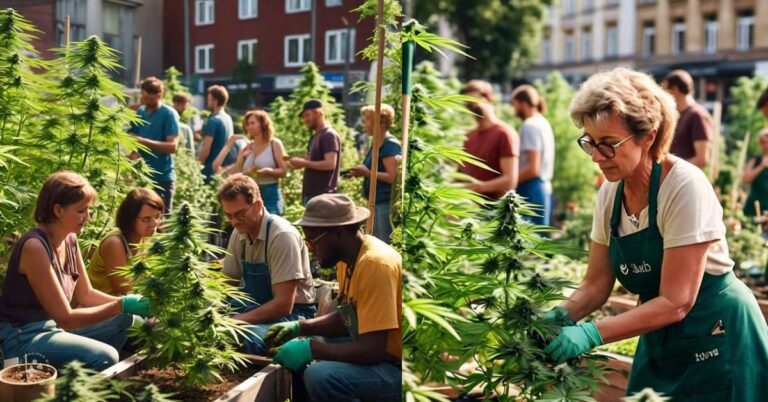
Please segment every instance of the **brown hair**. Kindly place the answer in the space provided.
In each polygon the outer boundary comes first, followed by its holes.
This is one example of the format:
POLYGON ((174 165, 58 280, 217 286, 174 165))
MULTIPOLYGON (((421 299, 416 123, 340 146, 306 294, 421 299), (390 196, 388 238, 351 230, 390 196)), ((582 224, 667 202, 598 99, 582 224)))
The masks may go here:
POLYGON ((221 185, 218 190, 217 196, 220 203, 223 201, 231 201, 236 199, 238 195, 243 195, 247 204, 251 204, 261 199, 259 189, 257 184, 252 178, 241 173, 237 173, 229 176, 221 185))
POLYGON ((116 215, 116 225, 120 230, 124 237, 128 238, 132 237, 134 230, 134 224, 137 217, 138 217, 143 206, 147 205, 162 212, 164 209, 164 203, 161 197, 153 190, 144 188, 137 188, 130 191, 120 205, 116 215))
POLYGON ((58 204, 64 207, 81 202, 86 199, 93 203, 97 197, 97 193, 85 178, 78 174, 70 171, 60 171, 50 175, 45 182, 39 193, 34 213, 34 218, 37 223, 51 223, 55 221, 54 205, 58 204))
POLYGON ((213 85, 207 89, 207 94, 212 96, 217 102, 219 106, 223 107, 227 104, 229 96, 227 89, 223 86, 217 85, 213 85))
POLYGON ((260 110, 249 110, 244 116, 242 122, 242 126, 245 133, 248 133, 246 128, 247 122, 250 117, 255 117, 260 126, 262 134, 267 141, 271 141, 274 137, 274 127, 269 115, 266 111, 260 110))
POLYGON ((532 86, 527 84, 518 86, 511 94, 511 99, 517 101, 526 103, 537 110, 541 113, 546 113, 546 104, 543 97, 541 97, 536 89, 532 86))
POLYGON ((190 101, 190 97, 187 94, 183 93, 176 93, 172 98, 172 103, 176 104, 177 103, 185 103, 190 101))
POLYGON ((472 92, 478 92, 480 96, 489 102, 493 101, 494 92, 491 84, 486 81, 480 80, 471 80, 465 84, 461 91, 461 94, 466 94, 472 92))
POLYGON ((693 93, 693 80, 691 76, 688 72, 684 70, 678 69, 670 72, 666 75, 663 81, 666 83, 668 88, 676 87, 682 94, 687 95, 693 93))
POLYGON ((762 109, 765 104, 768 103, 768 88, 766 88, 758 100, 756 105, 757 109, 762 109))
MULTIPOLYGON (((391 127, 395 120, 395 112, 393 107, 387 104, 381 103, 380 114, 380 120, 387 128, 391 127)), ((370 114, 373 119, 375 112, 375 105, 366 105, 361 108, 361 115, 366 116, 364 115, 370 114)))
POLYGON ((605 121, 613 115, 617 116, 632 134, 635 140, 640 140, 650 132, 656 130, 656 136, 649 153, 654 161, 659 161, 669 152, 678 118, 678 114, 674 100, 670 94, 662 89, 649 75, 623 67, 618 67, 613 70, 592 75, 581 87, 572 100, 569 109, 571 117, 577 127, 582 128, 586 117, 597 123, 605 121))
POLYGON ((144 79, 140 85, 140 89, 150 94, 157 94, 162 93, 164 89, 162 81, 156 77, 151 76, 144 79))

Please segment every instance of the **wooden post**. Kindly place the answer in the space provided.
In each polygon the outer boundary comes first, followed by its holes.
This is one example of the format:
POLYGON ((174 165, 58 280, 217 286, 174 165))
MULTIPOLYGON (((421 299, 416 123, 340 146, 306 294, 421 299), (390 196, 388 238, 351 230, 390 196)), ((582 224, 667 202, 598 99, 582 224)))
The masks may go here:
POLYGON ((379 148, 382 140, 381 125, 381 114, 382 80, 385 42, 386 36, 386 29, 384 21, 384 0, 378 0, 377 22, 378 40, 378 45, 376 75, 375 100, 374 128, 372 148, 371 175, 370 179, 368 207, 370 214, 366 226, 366 234, 372 234, 374 223, 377 180, 378 174, 379 148))
POLYGON ((65 18, 65 48, 68 49, 70 44, 70 17, 68 14, 65 18))
POLYGON ((735 178, 731 192, 731 205, 730 218, 734 218, 733 217, 735 213, 736 203, 742 179, 744 167, 745 166, 750 138, 750 133, 748 130, 745 134, 743 143, 740 152, 735 178))
POLYGON ((719 162, 720 148, 722 144, 721 126, 722 110, 722 103, 718 101, 714 102, 713 117, 713 131, 714 137, 711 149, 712 154, 711 159, 709 176, 711 184, 715 182, 719 173, 719 162))
POLYGON ((134 83, 134 87, 138 88, 140 84, 141 63, 142 43, 142 36, 137 36, 137 47, 135 57, 134 83))

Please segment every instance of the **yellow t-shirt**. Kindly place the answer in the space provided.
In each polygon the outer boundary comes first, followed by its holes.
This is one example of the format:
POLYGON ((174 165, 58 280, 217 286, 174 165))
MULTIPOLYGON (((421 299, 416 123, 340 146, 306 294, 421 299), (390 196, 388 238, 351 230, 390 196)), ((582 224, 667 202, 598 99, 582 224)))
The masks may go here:
MULTIPOLYGON (((387 330, 386 352, 400 359, 402 355, 401 325, 402 315, 402 259, 398 252, 388 245, 373 236, 366 235, 357 258, 349 286, 348 301, 355 304, 358 322, 358 334, 362 335, 366 333, 387 330)), ((337 278, 341 291, 345 290, 346 263, 340 262, 337 266, 337 278)))
POLYGON ((122 241, 125 248, 126 255, 130 255, 127 241, 118 228, 116 229, 106 235, 92 255, 87 271, 91 284, 93 288, 108 294, 116 296, 120 296, 120 294, 115 290, 113 288, 106 272, 103 259, 101 255, 101 246, 106 239, 112 236, 118 236, 122 241))

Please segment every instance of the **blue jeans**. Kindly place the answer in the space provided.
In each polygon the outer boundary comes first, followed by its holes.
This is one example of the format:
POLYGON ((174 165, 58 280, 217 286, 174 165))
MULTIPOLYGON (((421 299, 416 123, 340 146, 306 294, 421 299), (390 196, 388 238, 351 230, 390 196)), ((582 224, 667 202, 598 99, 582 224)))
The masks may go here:
POLYGON ((258 185, 263 203, 266 210, 271 214, 283 216, 284 212, 284 203, 282 194, 278 183, 270 183, 268 184, 260 184, 258 185))
POLYGON ((546 183, 539 177, 537 177, 518 185, 517 192, 520 196, 525 197, 527 202, 533 205, 540 210, 538 212, 540 216, 528 216, 524 215, 522 218, 531 223, 539 225, 550 225, 551 205, 551 193, 546 191, 546 183))
MULTIPOLYGON (((302 305, 294 304, 293 309, 289 315, 271 322, 258 324, 248 325, 246 328, 254 334, 247 334, 243 340, 243 346, 245 353, 265 356, 267 354, 268 348, 263 338, 271 326, 276 323, 301 320, 315 317, 317 308, 313 305, 302 305)), ((257 307, 259 305, 254 305, 242 311, 245 312, 257 307)))
POLYGON ((173 200, 175 191, 175 181, 169 181, 167 182, 159 182, 155 183, 157 187, 154 189, 159 196, 163 199, 164 205, 164 214, 169 214, 172 209, 173 200))
POLYGON ((333 361, 315 361, 308 366, 304 372, 303 377, 304 383, 310 398, 313 402, 362 401, 400 401, 402 397, 402 376, 401 367, 387 363, 382 363, 374 365, 364 365, 333 361))
POLYGON ((126 341, 127 329, 132 325, 134 317, 129 314, 120 314, 91 326, 71 331, 66 331, 58 327, 53 319, 44 320, 15 325, 4 322, 0 324, 0 337, 5 359, 18 357, 22 363, 26 354, 29 361, 35 360, 48 363, 59 369, 71 361, 78 360, 84 363, 86 367, 99 371, 103 370, 118 362, 119 358, 118 351, 126 341))
POLYGON ((392 227, 390 219, 390 204, 388 199, 384 202, 375 204, 375 213, 374 220, 373 235, 387 244, 391 244, 391 239, 392 227))

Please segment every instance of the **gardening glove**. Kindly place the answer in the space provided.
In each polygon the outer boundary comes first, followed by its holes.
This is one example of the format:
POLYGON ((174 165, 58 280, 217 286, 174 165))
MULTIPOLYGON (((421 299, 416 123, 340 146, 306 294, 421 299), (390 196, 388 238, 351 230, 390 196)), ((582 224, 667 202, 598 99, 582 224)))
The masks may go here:
POLYGON ((553 360, 559 363, 577 356, 595 347, 603 344, 603 341, 598 330, 593 322, 587 322, 585 323, 580 323, 574 326, 563 327, 559 336, 547 346, 544 350, 553 360))
POLYGON ((137 315, 144 317, 150 317, 150 304, 148 299, 144 298, 140 295, 134 294, 130 294, 122 296, 122 313, 137 315))
POLYGON ((286 343, 277 350, 277 352, 273 358, 273 362, 279 364, 292 371, 296 371, 301 369, 311 362, 313 358, 310 345, 310 338, 305 338, 300 340, 295 339, 286 343))
POLYGON ((552 322, 559 326, 563 327, 568 326, 573 326, 577 323, 568 317, 570 313, 568 310, 562 307, 558 306, 546 312, 542 317, 544 319, 552 322))
POLYGON ((263 340, 266 344, 270 344, 278 346, 300 335, 300 327, 298 321, 291 321, 289 322, 283 322, 272 325, 266 333, 263 340))

